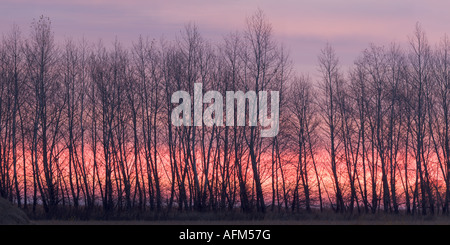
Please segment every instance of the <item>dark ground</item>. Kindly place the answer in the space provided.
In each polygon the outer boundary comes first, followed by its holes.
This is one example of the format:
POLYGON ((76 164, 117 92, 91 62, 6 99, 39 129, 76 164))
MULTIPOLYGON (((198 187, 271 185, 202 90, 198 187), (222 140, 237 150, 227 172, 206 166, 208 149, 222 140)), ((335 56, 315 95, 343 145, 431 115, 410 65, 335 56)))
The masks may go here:
POLYGON ((416 216, 401 214, 396 215, 392 214, 366 214, 362 215, 354 214, 337 214, 330 211, 322 213, 285 214, 277 213, 268 213, 264 216, 256 215, 231 214, 197 213, 191 213, 173 214, 164 218, 152 219, 147 218, 143 219, 117 219, 105 220, 99 219, 95 220, 61 219, 46 219, 32 220, 32 224, 43 225, 450 225, 450 216, 443 215, 431 216, 416 216))

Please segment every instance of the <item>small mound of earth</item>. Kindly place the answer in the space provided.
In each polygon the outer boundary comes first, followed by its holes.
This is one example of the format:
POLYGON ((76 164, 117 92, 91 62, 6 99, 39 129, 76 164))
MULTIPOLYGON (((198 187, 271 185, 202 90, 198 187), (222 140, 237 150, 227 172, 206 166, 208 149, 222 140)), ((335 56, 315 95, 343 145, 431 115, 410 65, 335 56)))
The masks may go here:
POLYGON ((3 198, 0 197, 0 225, 19 225, 30 224, 30 221, 24 212, 17 207, 12 205, 11 203, 3 198))

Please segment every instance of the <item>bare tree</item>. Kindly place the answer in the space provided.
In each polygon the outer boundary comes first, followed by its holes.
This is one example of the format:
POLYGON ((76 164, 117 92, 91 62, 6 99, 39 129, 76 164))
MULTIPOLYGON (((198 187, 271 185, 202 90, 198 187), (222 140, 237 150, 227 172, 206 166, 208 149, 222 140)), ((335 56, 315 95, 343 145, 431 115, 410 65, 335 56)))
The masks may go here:
POLYGON ((430 186, 428 167, 428 161, 425 156, 426 148, 425 142, 427 122, 426 124, 427 116, 427 93, 430 89, 430 85, 431 79, 430 75, 431 53, 425 34, 419 24, 417 24, 414 34, 410 39, 410 44, 411 50, 409 55, 409 59, 411 66, 411 87, 416 95, 410 98, 409 102, 414 114, 413 120, 414 124, 413 126, 415 147, 416 172, 416 181, 414 195, 415 197, 419 198, 419 190, 421 196, 420 203, 423 216, 427 213, 428 208, 432 214, 434 211, 434 201, 430 186))
POLYGON ((339 72, 339 61, 333 48, 328 43, 325 48, 321 50, 321 54, 319 56, 319 70, 321 74, 321 83, 320 87, 323 94, 323 101, 319 103, 321 106, 322 114, 325 125, 325 129, 330 141, 329 149, 330 161, 334 184, 336 206, 335 210, 338 212, 345 212, 345 206, 339 180, 337 166, 338 162, 336 158, 337 153, 336 130, 338 123, 338 107, 336 99, 338 87, 342 82, 342 78, 339 72))
POLYGON ((51 24, 49 19, 41 16, 40 19, 34 22, 30 38, 25 44, 25 50, 27 62, 27 67, 34 91, 35 112, 34 127, 34 174, 40 190, 41 196, 46 212, 52 212, 56 211, 58 200, 58 195, 57 180, 55 176, 57 171, 55 167, 58 163, 54 150, 59 130, 59 125, 63 103, 58 96, 60 85, 57 80, 58 72, 56 62, 59 60, 54 40, 53 34, 51 30, 51 24), (41 171, 39 162, 41 163, 45 185, 44 189, 40 179, 41 171), (38 145, 40 149, 41 156, 38 155, 38 145))
POLYGON ((433 64, 433 80, 435 81, 433 93, 435 95, 435 99, 429 106, 433 108, 428 111, 433 111, 434 115, 430 115, 430 121, 431 123, 430 128, 436 156, 445 181, 445 198, 442 209, 444 213, 449 213, 450 191, 450 177, 449 173, 450 169, 450 140, 449 136, 450 112, 449 104, 450 88, 449 68, 450 62, 450 42, 446 34, 441 40, 434 55, 433 64))

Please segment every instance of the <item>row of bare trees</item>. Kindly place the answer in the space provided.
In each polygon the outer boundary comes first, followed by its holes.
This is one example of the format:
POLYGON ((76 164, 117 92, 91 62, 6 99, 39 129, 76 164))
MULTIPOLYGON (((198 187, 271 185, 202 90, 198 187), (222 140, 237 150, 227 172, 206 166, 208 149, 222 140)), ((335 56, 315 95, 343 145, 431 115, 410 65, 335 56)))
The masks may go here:
MULTIPOLYGON (((401 212, 426 214, 449 213, 450 191, 450 114, 449 110, 450 84, 450 40, 446 37, 435 47, 431 48, 419 24, 405 47, 395 44, 386 47, 373 44, 363 51, 348 70, 344 71, 333 48, 328 43, 318 56, 318 77, 294 74, 288 52, 273 38, 273 30, 261 10, 247 19, 245 30, 227 35, 216 45, 203 38, 195 25, 189 23, 174 41, 139 38, 127 49, 117 39, 112 45, 67 39, 61 46, 55 43, 50 20, 43 17, 33 22, 30 34, 25 38, 16 25, 4 37, 0 47, 0 195, 14 202, 20 207, 34 211, 41 206, 49 215, 62 208, 89 210, 100 207, 107 213, 125 210, 150 210, 158 212, 174 210, 223 211, 239 209, 245 212, 320 210, 330 208, 338 212, 401 212), (171 121, 172 110, 177 104, 172 102, 171 95, 181 89, 193 96, 196 90, 195 83, 202 83, 202 93, 213 89, 225 95, 227 91, 279 91, 280 103, 279 133, 275 138, 260 137, 261 126, 174 126, 171 121)), ((206 109, 209 103, 193 101, 206 109)), ((238 125, 238 117, 235 113, 233 125, 238 125)))
POLYGON ((358 57, 345 78, 339 67, 339 61, 331 47, 327 45, 319 56, 319 66, 322 77, 319 88, 323 96, 319 104, 319 110, 322 114, 328 144, 326 149, 330 164, 335 196, 334 207, 337 211, 352 211, 355 207, 366 212, 375 212, 380 209, 396 213, 403 209, 408 213, 419 213, 423 214, 441 212, 448 213, 449 189, 449 115, 448 106, 449 98, 448 55, 450 43, 446 35, 434 49, 428 44, 426 35, 418 23, 414 33, 410 36, 408 46, 404 49, 395 43, 387 47, 372 44, 358 57))

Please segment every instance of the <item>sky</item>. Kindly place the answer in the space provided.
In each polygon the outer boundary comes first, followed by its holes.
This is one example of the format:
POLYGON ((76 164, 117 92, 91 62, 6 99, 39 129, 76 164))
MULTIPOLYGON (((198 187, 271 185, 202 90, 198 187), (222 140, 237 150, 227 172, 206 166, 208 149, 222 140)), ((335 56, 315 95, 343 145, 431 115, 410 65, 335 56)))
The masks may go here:
POLYGON ((84 37, 92 42, 101 39, 106 43, 112 43, 116 37, 125 44, 130 44, 141 35, 158 39, 163 35, 168 38, 174 38, 184 27, 187 23, 192 22, 196 24, 205 38, 217 43, 228 33, 244 29, 246 18, 256 12, 258 8, 262 9, 273 26, 275 39, 288 48, 296 71, 314 74, 317 70, 317 56, 328 41, 333 46, 343 66, 350 66, 360 53, 372 43, 386 46, 394 41, 407 47, 408 35, 412 34, 416 23, 419 22, 427 34, 430 43, 437 44, 443 35, 450 32, 449 26, 450 20, 450 1, 442 0, 285 0, 131 0, 124 1, 106 0, 0 0, 0 32, 5 33, 9 31, 14 23, 20 26, 25 37, 29 31, 31 22, 43 15, 51 19, 56 41, 63 41, 68 37, 79 38, 84 37))

